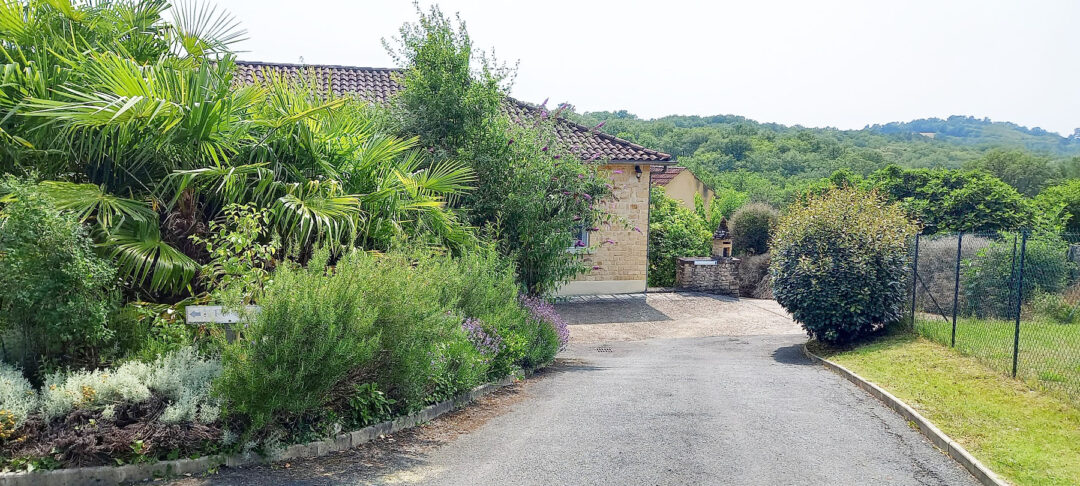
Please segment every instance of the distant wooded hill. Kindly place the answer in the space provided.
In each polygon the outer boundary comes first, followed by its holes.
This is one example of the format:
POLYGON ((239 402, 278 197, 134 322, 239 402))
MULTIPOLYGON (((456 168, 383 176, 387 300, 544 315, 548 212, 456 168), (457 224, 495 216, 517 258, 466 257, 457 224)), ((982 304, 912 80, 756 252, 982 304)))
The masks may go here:
POLYGON ((1044 187, 1065 179, 1080 178, 1080 132, 1068 138, 1037 128, 1026 128, 1011 123, 957 116, 946 119, 928 119, 868 126, 860 130, 841 130, 830 128, 811 128, 759 122, 735 115, 697 116, 671 116, 645 120, 624 110, 615 112, 591 112, 571 115, 576 121, 637 143, 675 155, 681 165, 688 165, 711 186, 745 192, 755 199, 782 205, 807 186, 840 170, 866 176, 891 164, 907 168, 984 169, 1011 184, 1024 194, 1032 196, 1044 187))
POLYGON ((1067 137, 1037 127, 1029 128, 1009 122, 999 122, 967 116, 951 116, 946 119, 934 118, 920 119, 907 122, 868 125, 864 130, 876 133, 894 135, 929 134, 937 140, 961 144, 1017 148, 1060 155, 1080 155, 1080 128, 1076 129, 1072 135, 1067 137))

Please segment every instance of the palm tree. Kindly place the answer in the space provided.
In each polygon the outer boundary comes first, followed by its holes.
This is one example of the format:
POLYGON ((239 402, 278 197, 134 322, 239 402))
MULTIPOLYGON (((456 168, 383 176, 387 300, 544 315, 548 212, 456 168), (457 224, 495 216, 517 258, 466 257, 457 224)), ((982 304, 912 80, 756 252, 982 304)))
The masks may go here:
POLYGON ((379 128, 371 108, 362 101, 323 93, 310 78, 287 79, 267 72, 260 84, 237 84, 231 46, 244 37, 232 17, 205 4, 183 4, 174 9, 171 22, 162 16, 169 7, 163 0, 140 0, 73 4, 68 0, 0 1, 0 111, 0 171, 35 175, 60 208, 72 211, 93 228, 101 249, 113 257, 131 285, 155 292, 181 292, 199 269, 188 238, 203 225, 177 223, 215 218, 228 203, 245 203, 270 210, 270 225, 283 242, 302 252, 315 246, 387 248, 407 239, 420 239, 456 248, 471 244, 472 232, 444 207, 446 198, 467 190, 473 174, 459 163, 425 160, 414 139, 394 137, 379 128))

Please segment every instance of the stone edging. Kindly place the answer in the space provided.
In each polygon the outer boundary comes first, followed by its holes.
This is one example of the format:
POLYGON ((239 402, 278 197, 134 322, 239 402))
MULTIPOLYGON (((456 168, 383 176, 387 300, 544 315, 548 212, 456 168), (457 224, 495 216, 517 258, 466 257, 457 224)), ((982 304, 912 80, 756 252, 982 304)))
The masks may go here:
MULTIPOLYGON (((189 474, 201 474, 220 466, 233 467, 324 456, 330 453, 349 449, 374 440, 379 437, 419 425, 470 403, 483 396, 515 382, 515 377, 511 376, 498 381, 480 386, 451 399, 426 407, 418 412, 351 432, 343 433, 326 440, 288 446, 284 451, 271 457, 264 457, 252 452, 229 455, 213 455, 190 459, 182 459, 144 464, 132 464, 121 466, 101 466, 14 473, 0 473, 0 486, 56 486, 87 485, 102 486, 189 474)), ((524 377, 532 376, 534 370, 524 371, 524 377)))
POLYGON ((1009 486, 1009 484, 980 462, 928 420, 908 405, 887 391, 838 364, 814 354, 803 344, 803 352, 811 360, 822 364, 827 368, 839 374, 880 400, 886 405, 911 423, 937 447, 965 468, 979 481, 986 486, 1009 486))

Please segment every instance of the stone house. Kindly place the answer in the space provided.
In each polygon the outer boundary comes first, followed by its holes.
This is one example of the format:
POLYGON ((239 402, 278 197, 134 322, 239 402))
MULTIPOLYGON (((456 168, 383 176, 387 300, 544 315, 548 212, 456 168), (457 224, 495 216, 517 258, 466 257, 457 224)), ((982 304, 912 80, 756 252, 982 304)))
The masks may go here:
POLYGON ((691 210, 695 210, 695 195, 700 195, 707 208, 716 194, 688 168, 679 166, 653 166, 652 171, 652 184, 664 188, 667 195, 672 198, 683 202, 684 206, 691 210))
MULTIPOLYGON (((605 225, 595 231, 580 230, 578 236, 591 248, 584 257, 592 271, 563 286, 558 293, 562 295, 579 295, 644 292, 646 288, 648 260, 649 189, 656 168, 675 164, 672 156, 598 131, 559 117, 555 126, 559 142, 583 159, 602 160, 611 177, 615 196, 606 207, 622 224, 605 225), (599 244, 609 240, 614 243, 599 244)), ((400 69, 340 66, 334 65, 305 65, 241 61, 237 63, 239 83, 254 83, 268 70, 288 76, 313 75, 323 88, 337 95, 350 94, 373 103, 385 103, 401 88, 397 76, 400 69)), ((540 108, 508 97, 505 108, 513 120, 531 119, 539 114, 540 108)))

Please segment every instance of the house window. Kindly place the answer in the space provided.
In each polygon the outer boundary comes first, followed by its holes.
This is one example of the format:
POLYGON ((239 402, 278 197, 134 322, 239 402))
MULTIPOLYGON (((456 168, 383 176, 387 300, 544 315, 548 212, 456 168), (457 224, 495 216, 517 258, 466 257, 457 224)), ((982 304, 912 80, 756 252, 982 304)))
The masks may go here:
POLYGON ((572 229, 573 241, 570 248, 567 250, 572 251, 584 251, 589 245, 589 233, 588 228, 584 225, 577 225, 572 229))

